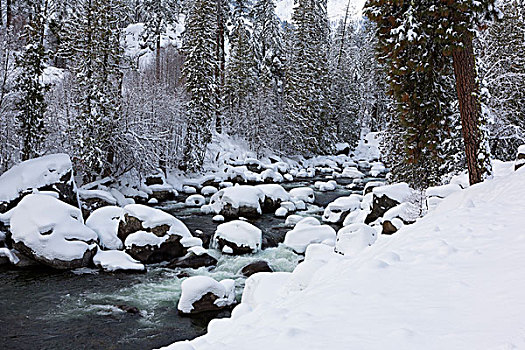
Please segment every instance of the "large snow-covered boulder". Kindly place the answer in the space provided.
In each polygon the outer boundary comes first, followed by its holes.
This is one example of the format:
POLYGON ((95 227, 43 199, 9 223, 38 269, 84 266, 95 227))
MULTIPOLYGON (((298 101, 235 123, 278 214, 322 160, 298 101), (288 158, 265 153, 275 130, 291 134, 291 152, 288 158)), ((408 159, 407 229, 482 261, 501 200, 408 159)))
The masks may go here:
POLYGON ((102 207, 109 206, 116 206, 117 202, 116 198, 109 192, 102 190, 93 190, 79 189, 78 191, 81 202, 81 206, 84 217, 89 217, 90 213, 102 207))
POLYGON ((284 245, 294 250, 296 253, 303 254, 308 246, 313 243, 321 243, 333 246, 335 245, 336 237, 336 233, 334 229, 327 225, 316 225, 300 224, 300 223, 295 226, 293 230, 287 232, 284 241, 284 245))
POLYGON ((343 169, 342 173, 337 175, 337 177, 346 178, 363 178, 365 175, 361 172, 355 167, 345 167, 347 168, 343 169))
POLYGON ((119 250, 123 248, 123 243, 118 236, 118 231, 120 222, 124 214, 124 209, 116 206, 106 206, 96 210, 90 215, 86 221, 87 226, 97 233, 100 247, 111 250, 119 250))
POLYGON ((185 201, 185 205, 188 207, 200 207, 204 205, 206 203, 205 198, 203 195, 195 194, 188 196, 185 201))
POLYGON ((255 226, 245 221, 237 220, 218 225, 213 238, 214 246, 216 247, 224 253, 236 255, 250 253, 256 253, 261 248, 262 242, 262 231, 255 226))
POLYGON ((322 192, 333 191, 337 188, 337 182, 333 180, 330 180, 326 182, 318 181, 314 183, 314 187, 320 191, 322 192))
POLYGON ((204 276, 192 276, 183 281, 181 285, 182 293, 177 307, 180 314, 188 316, 204 312, 216 312, 233 305, 235 302, 235 281, 230 279, 223 280, 219 282, 210 277, 204 276))
POLYGON ((356 210, 360 208, 362 197, 361 195, 353 194, 347 197, 340 197, 335 200, 328 205, 325 210, 322 218, 324 222, 341 225, 349 213, 356 210))
POLYGON ((279 207, 281 203, 290 200, 290 196, 282 186, 277 184, 265 184, 261 185, 254 186, 259 189, 264 193, 263 212, 267 212, 267 213, 275 211, 279 207))
POLYGON ((387 235, 396 233, 399 229, 405 225, 412 224, 414 223, 419 214, 419 210, 414 204, 407 202, 399 204, 395 207, 388 210, 384 215, 382 219, 382 223, 383 229, 381 233, 387 235))
POLYGON ((105 251, 99 249, 93 258, 94 265, 105 271, 109 272, 122 271, 131 271, 138 272, 145 271, 145 268, 143 264, 133 258, 125 252, 117 250, 111 250, 105 251))
POLYGON ((362 223, 356 223, 344 227, 338 231, 336 240, 335 251, 344 255, 354 256, 367 247, 373 244, 377 239, 377 232, 374 228, 362 223))
POLYGON ((373 222, 384 215, 388 210, 408 200, 412 194, 412 190, 405 182, 385 186, 377 187, 372 190, 373 196, 371 211, 368 215, 365 221, 366 224, 373 222))
POLYGON ((273 272, 272 268, 269 265, 266 261, 262 260, 258 260, 258 261, 253 262, 243 267, 240 271, 240 273, 246 277, 249 277, 256 273, 265 272, 273 272))
POLYGON ((301 200, 306 203, 314 203, 315 199, 315 194, 313 189, 309 187, 298 187, 300 188, 295 188, 290 190, 290 196, 291 196, 293 200, 301 200))
POLYGON ((203 206, 203 211, 207 212, 207 211, 222 215, 226 218, 233 219, 244 217, 248 218, 259 217, 262 213, 262 207, 264 202, 265 196, 264 192, 255 186, 241 185, 222 189, 211 197, 209 206, 203 206))
POLYGON ((63 202, 51 195, 43 194, 31 194, 24 197, 15 208, 8 213, 13 247, 24 254, 41 263, 59 269, 68 269, 88 266, 97 248, 96 243, 98 239, 97 234, 83 223, 82 214, 80 209, 63 202))
POLYGON ((77 189, 74 179, 71 160, 67 154, 54 154, 28 160, 16 165, 4 173, 0 177, 0 213, 4 213, 15 207, 22 197, 36 190, 43 191, 54 191, 58 193, 60 200, 76 207, 79 207, 77 189))
POLYGON ((138 204, 134 204, 124 207, 124 214, 120 222, 118 232, 118 236, 124 243, 127 252, 134 258, 142 262, 151 263, 163 261, 183 256, 186 252, 189 246, 183 245, 183 240, 193 238, 186 226, 182 222, 171 215, 161 210, 138 204))

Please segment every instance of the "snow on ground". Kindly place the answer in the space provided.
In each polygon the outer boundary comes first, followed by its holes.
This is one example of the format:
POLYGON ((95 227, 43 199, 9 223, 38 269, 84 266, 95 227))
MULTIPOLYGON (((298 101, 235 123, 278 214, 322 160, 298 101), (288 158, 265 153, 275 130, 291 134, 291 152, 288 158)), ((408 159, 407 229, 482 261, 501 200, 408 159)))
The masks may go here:
MULTIPOLYGON (((525 288, 525 276, 519 268, 525 264, 525 217, 522 212, 525 205, 525 167, 510 175, 496 178, 452 194, 441 202, 436 209, 412 225, 405 226, 393 236, 379 236, 377 242, 353 257, 330 258, 331 253, 321 252, 318 267, 310 267, 311 275, 307 283, 294 281, 293 274, 268 275, 264 284, 264 298, 252 303, 243 302, 234 311, 230 319, 213 320, 209 325, 207 334, 192 341, 168 348, 173 349, 342 349, 510 349, 525 348, 525 300, 522 295, 525 288)), ((253 295, 262 287, 254 286, 254 290, 244 292, 253 295)), ((315 254, 305 261, 316 261, 315 254)))

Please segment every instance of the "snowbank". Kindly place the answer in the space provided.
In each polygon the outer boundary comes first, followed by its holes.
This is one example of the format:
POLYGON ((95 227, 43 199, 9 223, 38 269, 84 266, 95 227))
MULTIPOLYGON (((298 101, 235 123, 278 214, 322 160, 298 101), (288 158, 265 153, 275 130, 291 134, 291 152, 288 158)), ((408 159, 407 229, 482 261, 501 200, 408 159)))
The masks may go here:
MULTIPOLYGON (((380 237, 375 244, 351 258, 329 260, 313 274, 307 285, 300 290, 284 281, 265 290, 272 292, 272 302, 252 306, 243 302, 233 311, 232 318, 213 321, 209 326, 207 334, 190 342, 193 349, 363 349, 514 349, 525 348, 523 333, 525 326, 523 294, 525 277, 519 268, 525 264, 523 229, 525 225, 525 167, 513 174, 487 181, 450 195, 432 212, 412 225, 403 227, 395 236, 380 237)), ((247 295, 258 293, 256 288, 247 295)))

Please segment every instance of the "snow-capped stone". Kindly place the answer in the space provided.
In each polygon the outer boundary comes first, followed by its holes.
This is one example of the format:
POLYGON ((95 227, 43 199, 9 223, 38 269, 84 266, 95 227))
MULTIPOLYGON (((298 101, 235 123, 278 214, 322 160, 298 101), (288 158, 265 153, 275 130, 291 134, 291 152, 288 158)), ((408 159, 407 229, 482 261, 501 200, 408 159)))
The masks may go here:
POLYGON ((414 223, 419 214, 417 207, 411 203, 406 202, 400 204, 395 207, 388 210, 384 215, 382 219, 382 223, 383 227, 382 234, 388 235, 397 232, 402 226, 414 223))
POLYGON ((378 187, 375 187, 372 191, 373 195, 372 208, 365 221, 368 224, 383 216, 386 212, 388 210, 398 205, 403 202, 407 201, 412 194, 412 191, 407 183, 396 183, 396 184, 378 187))
POLYGON ((379 162, 374 162, 370 171, 371 176, 376 177, 377 177, 385 173, 386 171, 386 169, 383 163, 379 162))
POLYGON ((272 169, 267 169, 261 173, 261 177, 262 181, 269 183, 280 183, 284 181, 284 179, 282 175, 278 172, 277 172, 272 169))
POLYGON ((293 175, 292 175, 288 173, 287 173, 283 175, 284 180, 286 180, 288 182, 292 182, 294 179, 293 175))
POLYGON ((218 189, 216 187, 212 186, 206 186, 201 189, 201 194, 205 196, 209 196, 214 194, 218 192, 218 189))
POLYGON ((353 194, 347 197, 340 197, 335 200, 328 205, 325 210, 322 218, 324 222, 336 224, 342 224, 348 214, 353 211, 359 209, 361 204, 362 196, 355 194, 353 194))
POLYGON ((118 230, 121 218, 124 214, 124 209, 116 206, 106 206, 93 211, 86 221, 87 226, 97 233, 100 247, 111 250, 118 250, 123 248, 123 244, 118 235, 118 230))
POLYGON ((120 271, 145 271, 144 265, 139 262, 126 253, 122 251, 116 250, 110 250, 106 251, 99 249, 93 258, 94 265, 100 268, 105 271, 111 272, 120 271))
POLYGON ((178 192, 174 189, 172 185, 168 184, 157 184, 145 187, 142 188, 149 196, 149 200, 154 199, 159 202, 163 201, 172 200, 178 195, 178 192))
POLYGON ((207 250, 201 247, 194 247, 189 249, 186 255, 182 257, 173 259, 168 265, 167 267, 172 268, 189 268, 196 269, 202 267, 206 267, 213 266, 217 264, 217 259, 210 255, 207 250))
POLYGON ((217 222, 224 222, 225 220, 224 216, 220 215, 215 215, 214 217, 213 215, 212 221, 217 222))
POLYGON ((262 231, 255 226, 245 221, 236 220, 218 225, 213 238, 214 245, 220 250, 224 252, 223 247, 227 246, 231 249, 231 253, 236 255, 240 254, 253 253, 257 252, 261 248, 262 240, 262 231))
POLYGON ((138 204, 129 205, 124 208, 124 214, 119 224, 118 237, 123 240, 126 247, 126 252, 136 259, 142 262, 151 263, 172 259, 184 255, 186 248, 182 243, 183 239, 191 238, 192 236, 186 226, 179 220, 169 214, 157 209, 138 204))
POLYGON ((84 267, 88 265, 96 251, 97 234, 83 223, 81 210, 63 202, 52 196, 43 194, 31 194, 24 197, 16 207, 9 212, 10 231, 12 235, 13 247, 24 254, 39 262, 58 269, 66 269, 84 267))
POLYGON ((188 207, 200 207, 206 203, 205 201, 205 197, 202 195, 197 194, 193 194, 193 195, 188 196, 185 201, 185 205, 188 207))
POLYGON ((195 194, 197 193, 197 189, 196 188, 192 186, 184 185, 181 191, 186 194, 195 194))
POLYGON ((297 228, 303 226, 320 226, 321 224, 319 220, 317 218, 313 217, 304 217, 294 226, 297 228))
POLYGON ((355 256, 364 249, 373 244, 377 239, 377 233, 375 229, 365 224, 360 223, 356 223, 344 227, 337 232, 337 239, 335 247, 335 251, 342 254, 350 256, 355 256))
POLYGON ((306 203, 314 203, 315 199, 315 195, 313 189, 309 187, 301 187, 297 188, 291 189, 289 193, 293 200, 301 200, 305 202, 306 203))
POLYGON ((281 208, 283 208, 287 210, 288 212, 292 212, 296 211, 296 207, 294 203, 290 201, 286 201, 281 203, 281 208))
POLYGON ((305 217, 298 215, 290 215, 286 218, 285 225, 285 226, 289 227, 293 227, 300 221, 305 217))
POLYGON ((54 154, 28 160, 14 166, 0 176, 0 213, 4 213, 15 207, 22 197, 36 190, 41 191, 54 191, 58 193, 60 200, 76 207, 79 207, 77 189, 73 176, 72 164, 70 158, 67 154, 54 154))
POLYGON ((289 247, 299 254, 303 254, 309 244, 316 243, 321 243, 333 246, 335 245, 336 237, 336 233, 334 229, 327 225, 300 225, 300 223, 295 226, 293 230, 287 232, 285 237, 284 244, 285 246, 289 247))
POLYGON ((86 217, 95 210, 102 207, 107 206, 113 206, 117 204, 117 200, 115 198, 110 192, 102 190, 93 190, 79 189, 78 191, 79 197, 81 201, 82 210, 85 217, 86 217))
POLYGON ((325 192, 329 191, 333 191, 336 189, 337 185, 336 181, 332 180, 331 180, 327 182, 325 182, 319 181, 315 182, 314 187, 320 191, 325 192))
POLYGON ((360 178, 364 177, 364 174, 361 172, 355 167, 346 167, 341 174, 338 175, 338 177, 345 178, 360 178))
POLYGON ((181 286, 182 292, 177 308, 181 314, 188 315, 197 314, 203 312, 218 311, 235 303, 235 281, 229 279, 218 282, 211 277, 203 276, 194 276, 188 278, 182 282, 181 286))
POLYGON ((283 207, 279 207, 275 212, 275 216, 278 217, 286 217, 289 211, 285 208, 283 207))
POLYGON ((304 201, 300 200, 295 200, 295 198, 292 202, 297 210, 306 210, 306 203, 304 201))
POLYGON ((282 186, 277 184, 265 184, 261 185, 254 186, 261 190, 264 194, 263 211, 268 213, 276 210, 280 206, 281 202, 288 201, 290 198, 290 196, 282 186))
POLYGON ((262 213, 262 204, 264 203, 265 195, 263 191, 255 186, 242 185, 222 189, 211 197, 209 206, 212 212, 222 215, 227 218, 252 217, 259 217, 262 213))
POLYGON ((363 193, 365 195, 369 193, 372 193, 372 190, 377 187, 380 187, 385 185, 385 183, 381 181, 369 181, 371 182, 367 182, 364 188, 363 193))

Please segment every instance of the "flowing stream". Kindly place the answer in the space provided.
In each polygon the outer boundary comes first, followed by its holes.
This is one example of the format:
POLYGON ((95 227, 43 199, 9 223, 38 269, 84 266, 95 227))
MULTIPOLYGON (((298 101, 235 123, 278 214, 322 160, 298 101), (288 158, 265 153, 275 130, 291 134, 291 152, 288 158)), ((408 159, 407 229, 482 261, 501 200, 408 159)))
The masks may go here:
MULTIPOLYGON (((256 254, 241 256, 222 256, 218 251, 210 250, 219 260, 217 266, 212 269, 168 269, 160 265, 148 266, 147 272, 142 274, 120 273, 104 273, 94 269, 83 269, 71 271, 57 271, 41 267, 28 269, 14 269, 8 266, 0 266, 0 345, 4 349, 149 349, 167 345, 175 341, 194 338, 205 333, 211 316, 188 318, 179 316, 176 307, 181 292, 180 285, 185 276, 207 275, 218 280, 229 278, 235 279, 238 300, 241 295, 245 279, 239 272, 242 267, 257 260, 266 260, 275 271, 292 271, 302 258, 283 246, 278 244, 290 228, 284 227, 284 218, 277 218, 271 213, 251 222, 263 231, 263 245, 269 247, 256 254), (138 308, 138 313, 132 313, 121 310, 127 307, 138 308)), ((199 209, 189 209, 178 203, 168 202, 157 206, 182 220, 194 235, 198 229, 210 237, 218 224, 213 222, 210 215, 202 215, 199 209)), ((341 184, 335 192, 316 192, 316 203, 298 215, 321 217, 324 206, 336 198, 352 193, 341 184)), ((293 187, 310 186, 319 178, 304 182, 295 182, 284 185, 287 190, 293 187)), ((213 317, 229 317, 229 311, 225 311, 213 317)))

